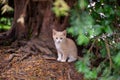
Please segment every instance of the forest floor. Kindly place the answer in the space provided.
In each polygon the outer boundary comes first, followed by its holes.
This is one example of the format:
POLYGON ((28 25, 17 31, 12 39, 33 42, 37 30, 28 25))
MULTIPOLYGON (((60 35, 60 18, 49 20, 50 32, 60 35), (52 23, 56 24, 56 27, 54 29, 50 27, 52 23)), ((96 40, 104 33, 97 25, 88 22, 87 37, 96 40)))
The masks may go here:
POLYGON ((13 49, 9 46, 2 47, 4 46, 0 47, 0 80, 83 80, 83 75, 77 72, 77 70, 75 68, 75 62, 71 63, 62 63, 55 60, 57 59, 53 58, 49 59, 49 58, 47 59, 43 57, 41 57, 43 56, 39 54, 35 55, 32 55, 23 60, 19 60, 23 55, 23 53, 12 53, 12 50, 10 51, 7 50, 13 49), (14 59, 13 57, 14 55, 14 59))

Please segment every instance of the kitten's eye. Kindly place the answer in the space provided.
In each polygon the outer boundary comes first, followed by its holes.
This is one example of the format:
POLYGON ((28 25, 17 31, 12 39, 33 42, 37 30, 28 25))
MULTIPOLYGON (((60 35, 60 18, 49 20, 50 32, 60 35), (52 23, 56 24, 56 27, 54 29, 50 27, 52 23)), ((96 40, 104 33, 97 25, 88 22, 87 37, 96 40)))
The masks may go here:
POLYGON ((58 39, 58 37, 55 38, 58 39))
POLYGON ((62 40, 64 38, 59 38, 62 40))

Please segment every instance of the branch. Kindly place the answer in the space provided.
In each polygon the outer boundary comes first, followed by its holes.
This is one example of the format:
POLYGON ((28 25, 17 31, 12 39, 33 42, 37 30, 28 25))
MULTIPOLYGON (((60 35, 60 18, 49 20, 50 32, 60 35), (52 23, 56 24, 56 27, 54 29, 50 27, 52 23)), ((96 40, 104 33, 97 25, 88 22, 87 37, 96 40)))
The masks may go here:
POLYGON ((90 52, 92 49, 97 39, 95 39, 89 49, 87 53, 91 53, 90 52))
POLYGON ((105 42, 107 53, 110 63, 110 71, 112 67, 112 61, 110 53, 109 44, 108 46, 108 42, 105 38, 105 42))

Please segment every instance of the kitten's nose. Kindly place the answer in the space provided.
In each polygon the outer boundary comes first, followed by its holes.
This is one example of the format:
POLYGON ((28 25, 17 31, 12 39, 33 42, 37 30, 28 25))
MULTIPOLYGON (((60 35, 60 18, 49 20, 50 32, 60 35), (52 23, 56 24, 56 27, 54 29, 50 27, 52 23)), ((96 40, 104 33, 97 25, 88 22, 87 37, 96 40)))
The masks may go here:
POLYGON ((60 41, 56 41, 59 43, 60 43, 60 41))

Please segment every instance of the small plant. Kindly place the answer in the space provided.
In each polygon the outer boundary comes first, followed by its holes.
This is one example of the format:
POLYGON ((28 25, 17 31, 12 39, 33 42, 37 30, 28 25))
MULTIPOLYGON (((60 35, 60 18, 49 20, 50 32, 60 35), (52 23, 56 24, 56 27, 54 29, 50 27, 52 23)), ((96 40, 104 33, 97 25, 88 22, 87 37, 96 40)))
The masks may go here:
POLYGON ((1 18, 0 19, 0 30, 3 31, 9 30, 11 27, 10 28, 13 18, 7 18, 3 17, 1 18))
POLYGON ((52 9, 55 14, 57 17, 62 16, 67 16, 68 14, 68 12, 70 9, 66 2, 63 0, 56 0, 53 5, 55 6, 52 8, 52 9))
POLYGON ((0 31, 4 31, 9 30, 12 23, 13 18, 10 17, 8 18, 3 15, 4 14, 7 12, 13 12, 13 8, 8 5, 8 0, 0 0, 1 10, 2 10, 1 15, 2 17, 0 19, 0 31))

